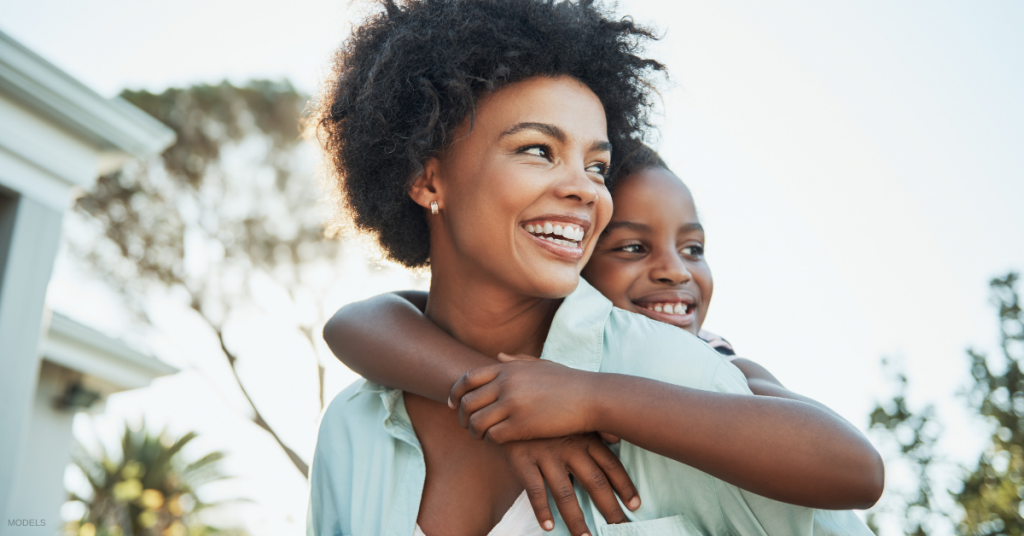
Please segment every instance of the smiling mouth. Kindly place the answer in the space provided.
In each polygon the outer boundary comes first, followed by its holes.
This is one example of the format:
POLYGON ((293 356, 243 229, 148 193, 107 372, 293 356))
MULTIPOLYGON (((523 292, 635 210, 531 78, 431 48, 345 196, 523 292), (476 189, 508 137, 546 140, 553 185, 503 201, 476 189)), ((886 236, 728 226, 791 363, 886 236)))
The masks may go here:
POLYGON ((562 222, 543 221, 527 223, 522 227, 530 234, 539 239, 544 240, 565 248, 576 249, 582 250, 582 241, 585 235, 583 228, 579 226, 562 222))
POLYGON ((689 304, 679 301, 674 302, 664 302, 641 304, 637 304, 638 307, 657 313, 680 317, 692 314, 696 306, 693 304, 689 304))

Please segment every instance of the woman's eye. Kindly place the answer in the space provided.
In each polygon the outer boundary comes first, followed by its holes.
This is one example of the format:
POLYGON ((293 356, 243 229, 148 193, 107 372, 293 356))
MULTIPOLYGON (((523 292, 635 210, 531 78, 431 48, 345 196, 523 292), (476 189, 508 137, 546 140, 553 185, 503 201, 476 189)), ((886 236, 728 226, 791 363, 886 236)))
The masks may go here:
POLYGON ((595 163, 587 168, 587 172, 591 173, 595 173, 603 177, 607 176, 608 165, 604 163, 595 163))
POLYGON ((703 256, 704 252, 703 246, 697 245, 692 245, 683 248, 684 254, 695 257, 699 257, 703 256))
POLYGON ((529 146, 520 149, 520 153, 533 155, 538 156, 544 158, 549 158, 550 154, 550 151, 548 147, 541 145, 535 145, 529 146))

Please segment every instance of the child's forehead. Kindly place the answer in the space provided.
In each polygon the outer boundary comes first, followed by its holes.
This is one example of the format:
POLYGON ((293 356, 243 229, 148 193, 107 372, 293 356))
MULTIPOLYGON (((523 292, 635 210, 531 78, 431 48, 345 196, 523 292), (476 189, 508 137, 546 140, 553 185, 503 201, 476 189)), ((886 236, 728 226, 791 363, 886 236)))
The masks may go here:
POLYGON ((674 174, 670 170, 660 167, 648 167, 628 176, 617 185, 612 195, 615 213, 628 212, 632 213, 661 208, 684 212, 696 219, 696 207, 692 194, 687 186, 674 174))

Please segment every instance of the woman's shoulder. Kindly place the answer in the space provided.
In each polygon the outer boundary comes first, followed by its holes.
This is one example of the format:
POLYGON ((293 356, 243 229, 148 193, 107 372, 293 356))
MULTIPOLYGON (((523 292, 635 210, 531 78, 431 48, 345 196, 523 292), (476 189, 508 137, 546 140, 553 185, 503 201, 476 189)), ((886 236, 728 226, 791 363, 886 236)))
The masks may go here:
POLYGON ((386 402, 389 397, 400 395, 400 391, 391 395, 391 390, 360 378, 344 389, 334 397, 321 414, 319 425, 318 442, 323 441, 326 436, 349 436, 354 434, 364 436, 376 430, 383 431, 381 425, 389 410, 386 402))
POLYGON ((706 390, 730 392, 747 392, 742 374, 727 362, 720 353, 699 338, 681 328, 653 320, 643 315, 615 308, 609 316, 605 331, 605 350, 601 370, 645 377, 683 386, 706 390))

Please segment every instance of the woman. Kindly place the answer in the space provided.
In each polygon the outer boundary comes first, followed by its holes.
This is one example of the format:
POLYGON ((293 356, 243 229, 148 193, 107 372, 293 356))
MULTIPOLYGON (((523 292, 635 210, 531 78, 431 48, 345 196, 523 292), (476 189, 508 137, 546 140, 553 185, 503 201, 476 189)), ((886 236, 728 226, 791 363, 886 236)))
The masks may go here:
MULTIPOLYGON (((756 437, 762 442, 786 442, 804 407, 704 391, 748 393, 739 372, 722 365, 710 347, 649 321, 618 315, 604 298, 586 284, 561 303, 579 284, 579 273, 612 211, 606 180, 613 144, 624 146, 646 123, 646 72, 661 65, 635 56, 636 40, 650 35, 628 22, 614 22, 591 5, 518 0, 386 3, 386 10, 356 30, 336 59, 336 78, 319 106, 320 133, 356 227, 375 234, 388 256, 410 267, 430 265, 432 280, 427 316, 465 345, 491 357, 501 352, 537 355, 552 346, 594 371, 589 386, 619 393, 641 392, 681 403, 743 407, 737 418, 775 424, 778 435, 756 437), (626 358, 635 352, 680 353, 670 367, 655 358, 642 363, 626 358), (526 230, 550 223, 562 228, 558 238, 526 230), (642 379, 657 376, 669 383, 642 379)), ((513 531, 532 527, 509 527, 510 505, 522 505, 523 487, 504 457, 522 444, 499 447, 471 439, 459 426, 457 416, 442 403, 360 382, 338 396, 323 416, 311 476, 310 529, 313 534, 485 534, 495 526, 513 531)), ((634 523, 615 527, 593 517, 599 506, 581 496, 588 519, 545 526, 582 535, 588 520, 603 534, 723 532, 797 534, 823 530, 813 511, 753 496, 655 452, 675 455, 683 430, 671 430, 678 409, 649 408, 667 426, 647 430, 610 423, 608 431, 623 436, 622 459, 642 491, 644 503, 628 516, 634 523)), ((564 467, 537 467, 554 491, 569 483, 564 467)), ((592 432, 587 422, 573 423, 576 432, 592 432)), ((552 374, 579 379, 563 367, 552 374)), ((843 519, 839 529, 861 530, 843 519)), ((735 439, 745 437, 741 421, 735 439)))

